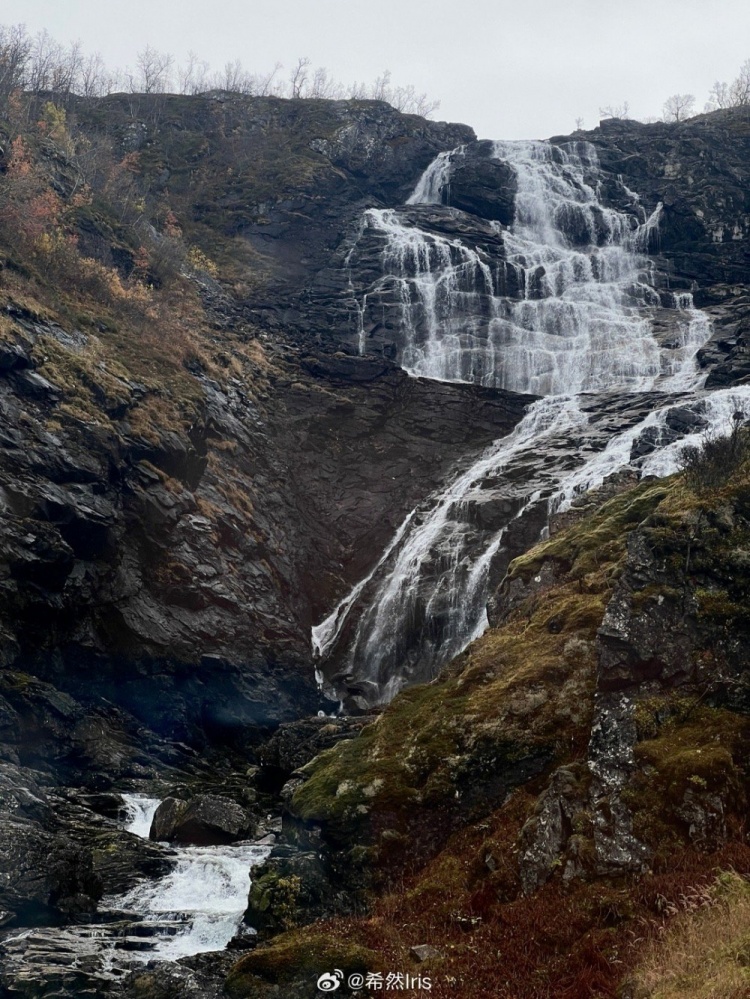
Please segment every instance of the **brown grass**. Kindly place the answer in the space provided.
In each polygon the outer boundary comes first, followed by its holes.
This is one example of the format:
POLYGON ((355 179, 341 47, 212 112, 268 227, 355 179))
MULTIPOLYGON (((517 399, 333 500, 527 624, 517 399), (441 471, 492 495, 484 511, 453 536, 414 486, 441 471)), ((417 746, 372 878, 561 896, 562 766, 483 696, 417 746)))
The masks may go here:
POLYGON ((636 999, 737 999, 750 995, 750 883, 747 878, 732 871, 719 875, 712 884, 700 886, 683 893, 675 902, 666 903, 670 920, 665 924, 655 940, 648 945, 633 976, 636 999))

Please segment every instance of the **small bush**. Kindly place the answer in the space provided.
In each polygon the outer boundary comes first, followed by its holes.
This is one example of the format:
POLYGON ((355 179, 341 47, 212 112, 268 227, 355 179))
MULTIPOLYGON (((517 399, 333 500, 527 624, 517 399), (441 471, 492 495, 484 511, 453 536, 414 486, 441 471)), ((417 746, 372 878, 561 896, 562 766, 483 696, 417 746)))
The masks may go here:
POLYGON ((698 492, 704 492, 719 488, 727 482, 732 475, 746 464, 750 455, 750 431, 743 422, 744 414, 736 413, 732 419, 730 432, 726 435, 720 435, 714 432, 705 432, 701 445, 690 445, 681 452, 680 468, 689 487, 698 492))

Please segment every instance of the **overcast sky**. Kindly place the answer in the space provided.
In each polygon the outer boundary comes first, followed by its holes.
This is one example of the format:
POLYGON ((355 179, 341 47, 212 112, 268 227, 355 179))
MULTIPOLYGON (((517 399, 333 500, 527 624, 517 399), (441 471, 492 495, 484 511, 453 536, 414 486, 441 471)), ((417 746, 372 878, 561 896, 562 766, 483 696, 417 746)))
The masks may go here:
POLYGON ((700 111, 715 79, 730 80, 750 53, 750 3, 741 0, 401 0, 117 0, 1 0, 0 23, 24 23, 32 33, 45 27, 59 41, 81 40, 87 52, 100 52, 109 64, 126 66, 147 43, 183 60, 191 49, 217 69, 238 57, 251 72, 269 69, 279 60, 287 69, 303 54, 342 81, 370 80, 390 68, 394 83, 411 84, 441 102, 436 118, 468 123, 484 138, 539 138, 572 131, 579 116, 589 128, 598 123, 600 107, 629 101, 632 117, 659 116, 664 99, 675 92, 695 94, 700 111))

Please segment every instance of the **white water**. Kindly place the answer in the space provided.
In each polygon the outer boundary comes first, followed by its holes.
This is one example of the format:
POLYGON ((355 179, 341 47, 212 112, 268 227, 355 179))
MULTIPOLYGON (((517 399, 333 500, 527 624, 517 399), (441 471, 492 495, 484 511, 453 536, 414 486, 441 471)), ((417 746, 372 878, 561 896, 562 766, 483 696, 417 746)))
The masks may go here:
POLYGON ((319 625, 312 628, 312 643, 314 653, 319 656, 323 655, 337 637, 344 623, 349 612, 363 590, 400 542, 410 523, 415 511, 411 511, 404 520, 379 560, 368 575, 364 577, 336 607, 332 613, 319 625))
POLYGON ((456 158, 464 155, 465 147, 461 146, 454 150, 442 152, 436 157, 423 173, 418 182, 414 191, 407 201, 407 205, 416 204, 439 204, 442 200, 444 190, 449 188, 452 163, 456 158))
MULTIPOLYGON (((177 862, 172 872, 157 880, 144 880, 126 893, 102 899, 103 922, 65 927, 35 927, 7 937, 2 941, 4 968, 18 982, 38 977, 40 962, 56 964, 61 974, 85 971, 103 996, 114 987, 114 983, 140 964, 154 960, 170 961, 202 952, 223 949, 236 933, 247 905, 251 868, 266 859, 270 848, 241 843, 234 846, 178 849, 171 851, 177 862)), ((123 830, 146 839, 159 799, 139 795, 124 794, 125 816, 121 823, 123 830)))
MULTIPOLYGON (((403 367, 412 375, 451 381, 469 381, 541 396, 510 435, 496 442, 470 466, 408 515, 375 567, 312 633, 316 655, 330 655, 345 632, 348 643, 339 670, 354 679, 368 703, 387 702, 405 682, 427 678, 484 630, 490 571, 510 524, 544 500, 549 513, 565 509, 581 494, 631 462, 633 444, 646 432, 658 448, 636 462, 642 474, 665 475, 677 470, 680 450, 707 432, 727 433, 733 412, 750 413, 750 387, 705 394, 695 358, 712 331, 706 316, 694 308, 691 294, 656 291, 654 269, 646 253, 658 229, 661 204, 648 216, 633 191, 622 188, 631 208, 621 212, 601 205, 596 150, 585 142, 556 147, 544 142, 496 143, 495 155, 511 164, 517 177, 516 217, 509 232, 493 223, 505 246, 504 259, 453 238, 422 229, 393 210, 369 210, 364 224, 383 240, 382 276, 368 292, 369 300, 396 304, 403 367), (701 430, 679 441, 669 427, 670 397, 680 393, 679 404, 701 416, 701 430), (500 496, 508 508, 501 524, 480 516, 500 496), (610 405, 619 413, 613 429, 601 415, 610 405), (653 393, 651 405, 643 405, 644 393, 653 393), (356 627, 344 627, 356 610, 356 627)), ((465 149, 439 155, 422 176, 408 204, 415 206, 445 202, 452 162, 465 149)), ((359 341, 364 352, 366 297, 359 313, 359 341)))
MULTIPOLYGON (((694 344, 696 351, 705 339, 705 325, 683 295, 680 353, 660 350, 646 310, 661 308, 661 298, 650 282, 651 265, 644 253, 661 212, 660 204, 648 218, 638 203, 634 215, 601 206, 594 186, 597 167, 594 147, 580 142, 564 148, 536 142, 495 144, 495 155, 512 165, 517 176, 516 219, 512 229, 504 233, 505 260, 492 260, 487 252, 402 221, 396 210, 369 210, 365 223, 384 237, 383 276, 374 289, 375 297, 389 291, 400 305, 403 344, 400 363, 413 375, 443 380, 466 381, 540 395, 570 394, 624 388, 640 391, 652 388, 659 379, 681 367, 682 354, 694 344)), ((449 181, 450 164, 456 153, 441 154, 423 176, 408 203, 417 205, 439 202, 449 181)))
POLYGON ((138 795, 122 794, 125 805, 125 811, 124 826, 125 830, 144 839, 148 839, 154 815, 161 799, 138 795))
MULTIPOLYGON (((155 923, 154 949, 132 954, 135 959, 149 960, 153 959, 172 960, 202 952, 223 949, 236 933, 247 905, 251 868, 266 859, 270 848, 244 843, 235 845, 208 847, 182 847, 176 849, 177 863, 170 873, 155 881, 144 881, 125 894, 105 900, 109 906, 138 914, 145 923, 155 923), (158 924, 164 924, 164 932, 160 933, 158 924)), ((124 829, 147 839, 159 800, 138 795, 123 795, 128 811, 124 829)))

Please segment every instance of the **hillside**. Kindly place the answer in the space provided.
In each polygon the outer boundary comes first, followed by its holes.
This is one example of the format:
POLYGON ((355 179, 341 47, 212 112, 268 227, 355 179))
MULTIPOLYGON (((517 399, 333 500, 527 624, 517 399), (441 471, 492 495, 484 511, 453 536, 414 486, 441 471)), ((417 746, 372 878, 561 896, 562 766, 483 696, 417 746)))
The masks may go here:
POLYGON ((616 121, 544 145, 479 142, 470 128, 401 114, 381 102, 261 99, 216 92, 201 96, 138 95, 9 101, 0 118, 0 866, 13 874, 0 889, 1 986, 9 996, 311 996, 323 971, 431 974, 431 996, 657 996, 671 974, 665 941, 705 936, 704 968, 720 968, 725 992, 702 992, 695 968, 676 994, 743 996, 746 940, 747 620, 750 471, 746 435, 750 133, 745 109, 724 110, 671 125, 616 121), (269 859, 255 872, 245 921, 263 941, 244 957, 229 950, 106 977, 95 951, 77 968, 82 928, 123 922, 107 900, 174 869, 175 856, 115 825, 131 795, 184 800, 216 795, 241 809, 257 835, 277 838, 269 859), (556 357, 548 337, 580 333, 581 315, 603 322, 608 336, 556 357), (737 919, 726 945, 699 930, 720 911, 737 919), (717 447, 675 475, 683 439, 717 447), (409 950, 426 943, 437 949, 420 965, 409 950), (581 285, 571 314, 565 281, 581 285), (522 328, 535 348, 515 343, 522 328))

